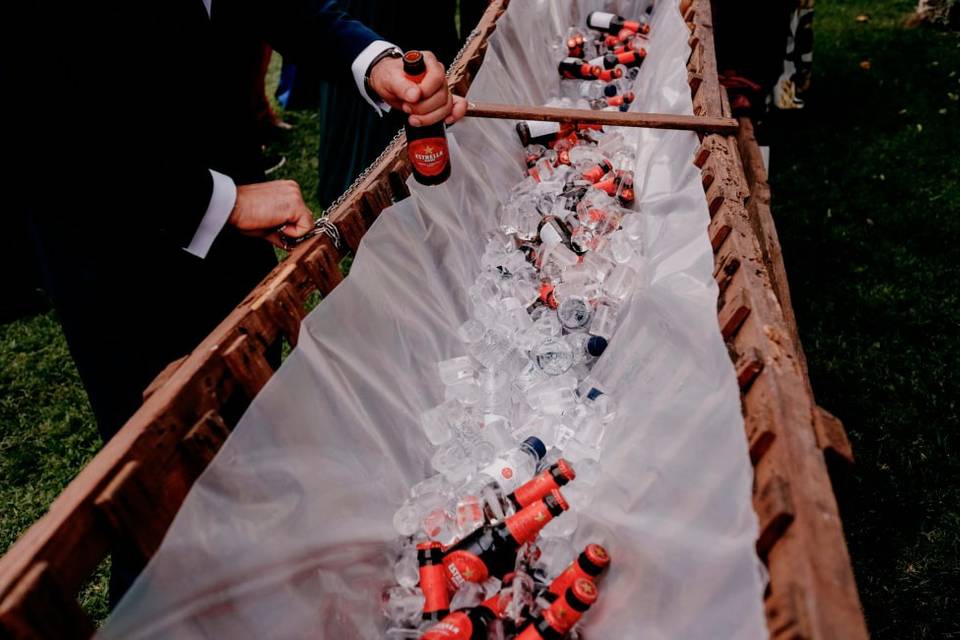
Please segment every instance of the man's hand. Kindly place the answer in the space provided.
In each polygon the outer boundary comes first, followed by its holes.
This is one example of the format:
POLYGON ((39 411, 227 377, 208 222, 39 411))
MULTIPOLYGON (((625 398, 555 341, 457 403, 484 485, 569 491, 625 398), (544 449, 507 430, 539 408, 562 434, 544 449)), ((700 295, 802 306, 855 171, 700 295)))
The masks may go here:
POLYGON ((303 200, 300 188, 296 182, 287 180, 269 182, 238 186, 236 203, 227 222, 242 233, 253 236, 264 237, 277 247, 285 248, 278 233, 294 238, 302 236, 313 228, 313 215, 303 200))
POLYGON ((429 125, 443 120, 449 126, 466 115, 467 104, 464 98, 452 95, 447 85, 444 67, 431 52, 423 51, 427 72, 419 85, 409 80, 404 74, 402 58, 383 58, 370 71, 370 86, 392 109, 400 109, 409 115, 409 124, 416 127, 429 125))

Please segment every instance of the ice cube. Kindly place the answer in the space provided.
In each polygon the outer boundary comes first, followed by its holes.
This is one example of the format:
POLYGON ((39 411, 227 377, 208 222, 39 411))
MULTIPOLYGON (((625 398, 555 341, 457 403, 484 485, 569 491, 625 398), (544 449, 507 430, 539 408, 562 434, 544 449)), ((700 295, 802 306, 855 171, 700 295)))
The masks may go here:
POLYGON ((405 536, 413 535, 420 527, 420 518, 419 513, 415 506, 408 500, 396 511, 393 517, 393 525, 398 534, 405 536))
POLYGON ((393 624, 415 626, 422 616, 424 601, 423 594, 419 589, 394 585, 383 592, 381 608, 384 614, 393 624))
POLYGON ((441 380, 445 385, 454 385, 474 378, 476 374, 476 369, 474 364, 470 357, 466 356, 462 356, 438 362, 438 367, 441 380))
POLYGON ((447 441, 451 436, 451 432, 447 418, 445 406, 443 404, 432 408, 421 414, 421 425, 428 440, 434 445, 440 445, 447 441))
POLYGON ((450 610, 452 611, 474 607, 480 604, 483 599, 484 589, 481 584, 470 582, 466 582, 457 589, 450 601, 450 610))
POLYGON ((445 400, 455 400, 467 406, 472 406, 477 404, 481 399, 483 395, 481 388, 474 380, 470 380, 448 385, 445 389, 445 400))
POLYGON ((541 535, 544 539, 555 538, 569 538, 577 529, 579 522, 578 512, 569 510, 549 522, 541 531, 541 535))
POLYGON ((611 273, 605 282, 603 290, 605 294, 612 298, 619 300, 624 299, 632 291, 638 280, 638 274, 630 267, 625 264, 619 264, 611 273))
POLYGON ((397 583, 404 587, 415 587, 419 582, 419 568, 417 556, 417 550, 415 546, 409 545, 404 551, 397 560, 394 565, 394 573, 397 583))
POLYGON ((546 538, 539 541, 538 546, 540 554, 536 564, 541 568, 548 579, 552 580, 558 576, 572 563, 576 556, 576 552, 569 541, 561 538, 546 538))
POLYGON ((458 334, 462 341, 467 344, 471 344, 477 342, 482 338, 485 331, 484 325, 476 319, 471 319, 464 322, 458 329, 458 334))
POLYGON ((462 538, 475 530, 484 524, 484 515, 482 506, 480 501, 475 495, 466 495, 458 501, 456 509, 456 519, 459 537, 462 538))

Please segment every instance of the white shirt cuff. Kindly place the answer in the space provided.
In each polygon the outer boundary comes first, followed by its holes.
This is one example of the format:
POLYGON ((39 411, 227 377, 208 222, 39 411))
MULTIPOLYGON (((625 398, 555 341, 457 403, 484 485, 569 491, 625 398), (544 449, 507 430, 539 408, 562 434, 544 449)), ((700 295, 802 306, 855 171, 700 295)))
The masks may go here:
POLYGON ((210 170, 213 181, 213 189, 209 204, 200 224, 189 245, 183 249, 200 259, 205 258, 215 240, 225 225, 235 205, 237 197, 237 189, 235 183, 230 177, 216 171, 210 170))
POLYGON ((384 51, 393 48, 397 48, 394 44, 381 40, 377 40, 368 45, 357 57, 352 63, 351 68, 356 84, 361 95, 376 111, 379 115, 390 110, 390 106, 381 100, 375 102, 370 96, 366 89, 365 77, 370 65, 374 59, 384 51))

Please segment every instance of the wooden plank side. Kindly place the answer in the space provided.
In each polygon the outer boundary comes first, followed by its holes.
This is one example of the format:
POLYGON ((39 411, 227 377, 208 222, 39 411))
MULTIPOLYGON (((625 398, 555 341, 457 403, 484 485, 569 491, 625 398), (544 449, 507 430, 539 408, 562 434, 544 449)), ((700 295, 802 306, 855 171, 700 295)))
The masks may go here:
MULTIPOLYGON (((830 640, 867 638, 866 631, 836 503, 814 427, 815 405, 809 383, 770 278, 769 271, 744 202, 747 188, 734 188, 739 206, 727 207, 729 195, 722 196, 730 231, 720 251, 725 255, 740 255, 740 264, 726 288, 720 318, 733 354, 758 354, 764 366, 743 394, 743 409, 750 428, 749 416, 757 411, 770 422, 764 426, 770 433, 763 451, 756 452, 756 506, 761 527, 758 551, 769 563, 771 597, 776 598, 780 615, 789 608, 789 624, 771 619, 771 631, 775 636, 830 640)), ((740 163, 736 140, 731 137, 723 141, 733 153, 710 155, 725 162, 740 163)), ((731 165, 726 172, 733 181, 747 182, 741 167, 731 165)))

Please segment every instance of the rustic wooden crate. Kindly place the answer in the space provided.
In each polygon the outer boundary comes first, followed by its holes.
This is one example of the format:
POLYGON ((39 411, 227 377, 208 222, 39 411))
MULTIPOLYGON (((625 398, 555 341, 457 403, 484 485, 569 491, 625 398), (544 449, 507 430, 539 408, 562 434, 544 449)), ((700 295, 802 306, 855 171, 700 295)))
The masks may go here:
MULTIPOLYGON (((44 516, 0 560, 0 638, 89 638, 95 627, 77 603, 76 593, 110 551, 130 550, 147 557, 154 553, 191 485, 214 456, 240 415, 273 373, 265 354, 282 337, 295 344, 307 297, 314 292, 329 293, 342 279, 337 265, 347 247, 355 250, 365 231, 384 208, 409 195, 404 183, 409 173, 403 138, 393 143, 352 192, 328 212, 345 244, 342 250, 321 235, 296 248, 190 355, 170 365, 145 392, 145 404, 64 491, 44 516)), ((815 404, 799 340, 779 245, 770 210, 770 191, 750 121, 742 120, 738 136, 705 135, 694 161, 703 171, 704 187, 712 218, 709 231, 716 257, 715 275, 720 288, 718 319, 739 379, 750 454, 755 467, 754 504, 761 525, 757 548, 771 575, 765 600, 770 636, 778 640, 860 639, 868 637, 823 453, 853 461, 841 423, 815 404)), ((709 0, 683 0, 682 11, 690 29, 689 79, 697 115, 730 116, 726 95, 718 81, 709 0)), ((494 0, 449 75, 455 92, 465 94, 483 59, 489 37, 510 0, 494 0)))

